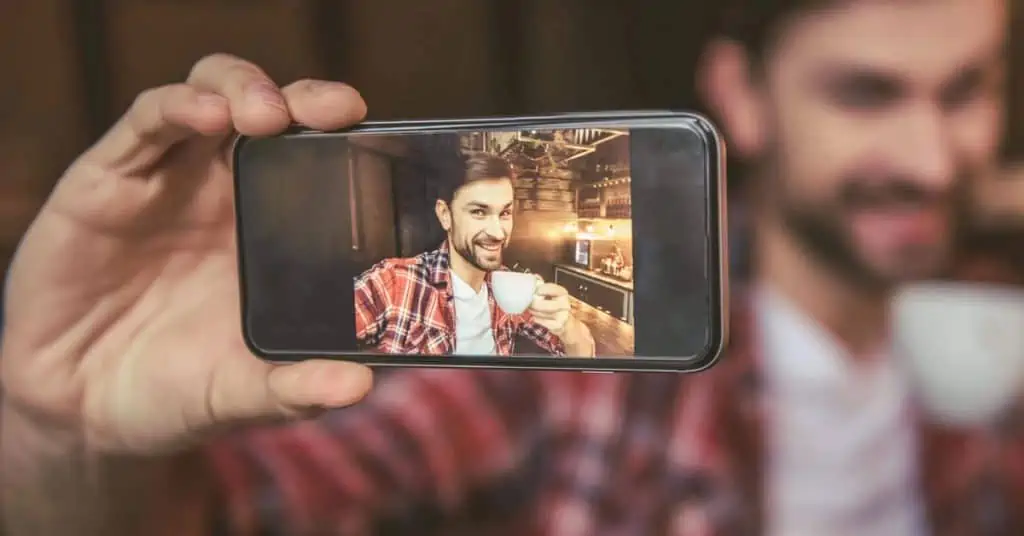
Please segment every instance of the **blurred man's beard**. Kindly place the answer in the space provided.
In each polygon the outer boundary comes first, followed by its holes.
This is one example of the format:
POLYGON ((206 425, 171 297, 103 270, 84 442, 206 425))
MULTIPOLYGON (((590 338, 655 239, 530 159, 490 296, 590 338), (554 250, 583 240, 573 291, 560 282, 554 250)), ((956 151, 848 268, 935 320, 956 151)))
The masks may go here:
POLYGON ((796 198, 782 183, 776 192, 777 213, 785 229, 808 254, 857 286, 877 290, 884 290, 903 282, 933 277, 941 274, 948 268, 951 254, 967 214, 966 179, 958 179, 953 189, 940 195, 922 190, 910 181, 894 178, 879 180, 866 180, 862 176, 848 179, 831 200, 824 202, 796 198), (911 244, 892 252, 882 265, 874 264, 854 233, 854 218, 863 217, 864 211, 898 211, 902 206, 945 214, 946 233, 939 240, 925 244, 911 244))
POLYGON ((497 270, 501 268, 504 249, 507 245, 507 241, 491 241, 485 233, 481 232, 471 237, 461 237, 457 231, 457 227, 453 224, 449 238, 452 248, 464 259, 479 270, 486 272, 497 270), (496 245, 500 244, 500 248, 495 252, 485 251, 482 245, 496 245), (491 259, 484 257, 490 255, 491 259))

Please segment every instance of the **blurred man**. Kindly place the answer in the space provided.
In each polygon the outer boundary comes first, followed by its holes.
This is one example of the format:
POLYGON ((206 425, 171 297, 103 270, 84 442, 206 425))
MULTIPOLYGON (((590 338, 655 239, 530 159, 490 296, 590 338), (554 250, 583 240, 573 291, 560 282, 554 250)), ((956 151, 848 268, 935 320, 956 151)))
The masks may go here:
POLYGON ((552 283, 539 284, 528 310, 522 314, 509 314, 498 307, 492 294, 490 272, 502 269, 502 256, 512 234, 514 193, 512 167, 499 156, 480 154, 467 159, 455 186, 436 201, 435 214, 447 237, 439 248, 408 259, 385 259, 368 270, 355 281, 356 336, 360 343, 387 353, 441 355, 513 355, 516 336, 523 335, 553 355, 593 356, 595 348, 589 329, 572 315, 568 293, 563 287, 552 283))
POLYGON ((717 368, 696 376, 430 370, 395 373, 359 406, 305 423, 236 434, 209 444, 200 457, 184 447, 228 426, 350 404, 368 390, 365 369, 343 363, 307 362, 280 368, 253 360, 237 335, 237 287, 229 240, 214 243, 209 236, 230 236, 231 212, 216 202, 230 191, 230 179, 207 138, 231 125, 248 135, 280 131, 290 119, 319 128, 336 128, 359 118, 363 103, 342 87, 306 82, 277 93, 255 67, 220 55, 201 62, 187 85, 152 93, 69 172, 27 238, 12 272, 4 356, 3 478, 6 522, 12 534, 219 534, 745 535, 1024 534, 1021 445, 925 426, 887 347, 886 304, 892 286, 942 269, 958 220, 957 191, 994 161, 1002 111, 1001 85, 1008 7, 1003 0, 873 1, 743 1, 734 31, 708 48, 704 87, 739 153, 759 161, 757 288, 748 307, 737 305, 732 348, 717 368), (178 179, 169 198, 134 186, 136 176, 178 179), (159 158, 175 143, 192 161, 159 158), (185 224, 211 226, 200 235, 176 233, 185 224), (166 256, 153 256, 154 244, 169 244, 166 256), (61 270, 75 260, 74 277, 61 270), (208 465, 173 464, 183 458, 208 465))
MULTIPOLYGON (((764 432, 747 439, 757 445, 733 453, 760 481, 765 529, 776 534, 911 534, 963 528, 958 524, 983 521, 981 512, 967 513, 941 487, 978 484, 952 466, 952 459, 965 455, 968 442, 953 446, 923 436, 909 384, 890 349, 888 310, 892 288, 902 282, 942 275, 966 208, 968 185, 994 166, 1002 121, 1006 4, 988 0, 977 2, 846 2, 820 6, 789 18, 780 33, 745 26, 741 9, 732 37, 714 44, 706 58, 704 94, 719 114, 736 150, 760 163, 754 187, 757 191, 757 287, 752 297, 759 342, 757 369, 765 390, 757 395, 763 414, 758 424, 764 432), (920 448, 936 450, 922 461, 927 466, 943 456, 944 477, 918 463, 920 448)), ((755 426, 748 418, 739 428, 755 426)))

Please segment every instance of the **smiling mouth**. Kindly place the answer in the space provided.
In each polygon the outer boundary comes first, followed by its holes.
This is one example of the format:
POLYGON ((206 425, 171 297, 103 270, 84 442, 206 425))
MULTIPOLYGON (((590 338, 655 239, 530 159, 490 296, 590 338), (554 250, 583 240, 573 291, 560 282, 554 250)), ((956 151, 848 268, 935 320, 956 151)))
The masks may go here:
POLYGON ((493 243, 477 243, 478 246, 486 251, 493 252, 500 252, 502 248, 502 243, 498 242, 493 243))

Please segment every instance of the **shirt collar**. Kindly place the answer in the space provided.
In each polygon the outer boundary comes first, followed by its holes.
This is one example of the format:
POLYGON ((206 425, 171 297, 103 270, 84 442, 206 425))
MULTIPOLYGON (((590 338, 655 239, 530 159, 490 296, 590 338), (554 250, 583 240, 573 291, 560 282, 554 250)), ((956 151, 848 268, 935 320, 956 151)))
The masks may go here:
POLYGON ((762 338, 762 353, 768 373, 778 381, 813 382, 837 382, 847 375, 847 366, 850 356, 843 346, 822 326, 813 318, 808 315, 777 290, 766 285, 759 288, 755 298, 762 338))
POLYGON ((856 370, 874 369, 874 365, 886 367, 891 361, 886 354, 890 349, 886 346, 880 349, 878 355, 863 361, 854 359, 847 348, 823 326, 777 289, 763 284, 757 291, 755 297, 761 333, 762 354, 768 373, 783 381, 820 383, 841 382, 856 370))
POLYGON ((459 275, 453 272, 450 272, 450 281, 453 283, 451 288, 453 296, 462 300, 472 300, 477 298, 482 295, 486 297, 488 285, 482 285, 479 292, 475 291, 469 283, 464 281, 459 275))
POLYGON ((438 248, 428 253, 424 257, 424 264, 427 270, 428 280, 434 287, 448 287, 450 283, 450 253, 448 243, 446 239, 438 248))

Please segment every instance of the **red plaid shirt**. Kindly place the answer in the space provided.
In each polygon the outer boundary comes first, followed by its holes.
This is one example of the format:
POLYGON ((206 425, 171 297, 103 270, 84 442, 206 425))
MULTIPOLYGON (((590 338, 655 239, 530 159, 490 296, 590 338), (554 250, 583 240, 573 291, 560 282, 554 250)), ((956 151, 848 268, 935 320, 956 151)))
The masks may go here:
MULTIPOLYGON (((357 278, 354 286, 357 338, 361 344, 373 347, 382 353, 401 354, 449 355, 455 350, 455 316, 450 278, 450 257, 447 241, 439 248, 411 258, 388 259, 381 261, 357 278)), ((497 307, 490 288, 489 273, 486 280, 497 354, 506 356, 514 354, 516 336, 524 336, 549 353, 559 356, 565 355, 565 347, 561 340, 544 327, 532 321, 529 312, 517 315, 508 314, 497 307)))
MULTIPOLYGON (((618 536, 695 535, 740 536, 762 534, 763 433, 767 407, 762 400, 753 332, 742 309, 733 320, 733 340, 728 355, 712 370, 698 375, 648 374, 612 374, 420 369, 397 371, 384 378, 366 401, 311 422, 245 432, 212 446, 210 454, 223 491, 218 533, 236 535, 315 535, 618 536)), ((933 534, 947 536, 1024 535, 1024 431, 1010 428, 998 450, 986 449, 985 437, 921 425, 923 487, 933 534), (985 478, 986 462, 1001 471, 996 479, 985 478)), ((843 482, 835 482, 835 488, 821 493, 842 493, 843 482)))

